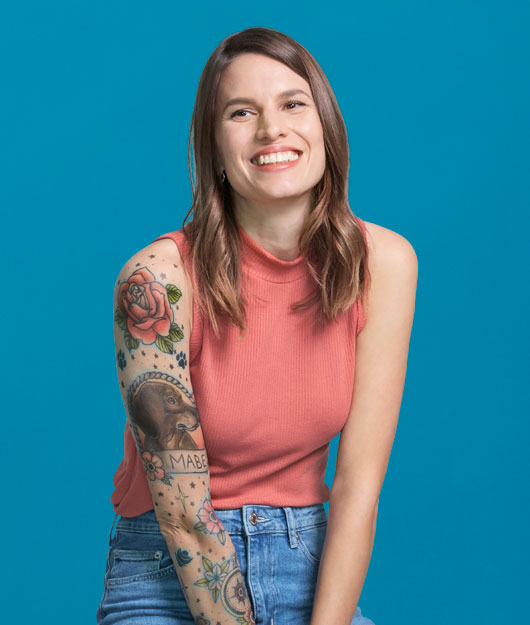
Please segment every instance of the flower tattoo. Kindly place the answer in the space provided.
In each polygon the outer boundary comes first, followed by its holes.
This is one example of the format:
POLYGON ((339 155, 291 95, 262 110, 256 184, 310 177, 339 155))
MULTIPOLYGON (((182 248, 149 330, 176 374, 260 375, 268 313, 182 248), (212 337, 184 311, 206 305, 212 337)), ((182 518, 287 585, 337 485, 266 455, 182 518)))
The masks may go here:
POLYGON ((179 325, 174 322, 174 316, 171 305, 179 301, 183 293, 173 284, 164 285, 157 281, 149 269, 143 267, 138 269, 125 281, 120 284, 118 295, 117 307, 115 313, 115 321, 124 332, 125 344, 130 353, 139 347, 140 343, 149 344, 155 343, 160 350, 171 355, 174 351, 174 343, 183 339, 183 332, 179 325))
POLYGON ((205 534, 212 534, 216 536, 220 544, 224 545, 226 541, 226 533, 224 528, 214 509, 210 499, 205 499, 202 506, 199 510, 196 515, 200 520, 192 528, 205 534))
POLYGON ((167 476, 163 467, 163 461, 159 456, 152 454, 148 451, 144 451, 141 456, 144 464, 144 469, 147 476, 151 481, 159 480, 170 485, 169 476, 167 476))

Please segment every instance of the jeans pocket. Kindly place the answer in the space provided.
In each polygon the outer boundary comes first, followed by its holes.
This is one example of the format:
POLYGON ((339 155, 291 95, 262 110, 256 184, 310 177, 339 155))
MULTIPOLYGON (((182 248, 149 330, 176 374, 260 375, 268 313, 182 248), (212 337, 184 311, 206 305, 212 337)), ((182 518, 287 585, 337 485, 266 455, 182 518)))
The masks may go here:
POLYGON ((321 559, 322 552, 326 535, 327 527, 327 522, 316 526, 297 530, 297 536, 301 550, 312 564, 319 564, 321 559))
MULTIPOLYGON (((139 581, 143 581, 157 577, 166 571, 161 566, 163 551, 159 549, 154 549, 138 550, 117 548, 111 549, 110 558, 110 565, 107 572, 106 581, 106 586, 109 587, 139 581)), ((171 569, 171 566, 166 568, 171 569)))

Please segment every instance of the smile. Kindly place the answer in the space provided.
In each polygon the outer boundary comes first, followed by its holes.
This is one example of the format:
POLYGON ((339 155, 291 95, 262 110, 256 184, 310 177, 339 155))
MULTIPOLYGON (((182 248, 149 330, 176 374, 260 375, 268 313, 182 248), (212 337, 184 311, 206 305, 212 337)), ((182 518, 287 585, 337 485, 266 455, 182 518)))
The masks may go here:
POLYGON ((297 163, 301 155, 299 153, 291 151, 285 151, 287 152, 270 153, 262 155, 256 158, 251 159, 251 164, 256 167, 266 170, 276 170, 291 167, 297 163))

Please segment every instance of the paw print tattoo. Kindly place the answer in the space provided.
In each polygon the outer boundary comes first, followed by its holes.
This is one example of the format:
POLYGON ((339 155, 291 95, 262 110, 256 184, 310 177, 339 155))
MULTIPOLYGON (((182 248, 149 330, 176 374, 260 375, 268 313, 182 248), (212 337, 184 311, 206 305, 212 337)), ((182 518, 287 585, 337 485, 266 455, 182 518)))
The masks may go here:
POLYGON ((181 351, 176 355, 177 365, 184 369, 186 369, 185 368, 187 364, 187 360, 185 352, 181 351))
POLYGON ((117 358, 117 362, 119 367, 122 372, 124 368, 125 368, 127 364, 126 360, 125 355, 121 349, 118 351, 117 358))

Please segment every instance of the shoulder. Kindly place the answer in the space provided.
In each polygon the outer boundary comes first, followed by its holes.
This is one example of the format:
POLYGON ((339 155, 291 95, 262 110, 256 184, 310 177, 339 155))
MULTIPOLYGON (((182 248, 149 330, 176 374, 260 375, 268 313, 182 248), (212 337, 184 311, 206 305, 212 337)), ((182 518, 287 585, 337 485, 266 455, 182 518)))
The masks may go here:
POLYGON ((391 323, 390 318, 398 322, 399 318, 405 328, 410 324, 414 313, 418 272, 418 260, 412 244, 402 235, 389 229, 370 222, 364 222, 368 247, 368 267, 370 275, 365 316, 372 319, 372 326, 375 333, 380 333, 382 327, 391 323), (374 323, 374 318, 380 320, 379 324, 374 323))
POLYGON ((124 263, 118 275, 115 285, 115 305, 124 308, 128 302, 132 314, 138 312, 137 306, 153 309, 166 308, 180 300, 179 304, 191 315, 191 304, 193 296, 192 282, 183 260, 183 253, 179 249, 174 239, 164 238, 153 242, 137 252, 124 263))
POLYGON ((417 255, 410 241, 400 234, 382 226, 363 220, 367 232, 368 256, 368 265, 372 277, 379 276, 392 278, 399 274, 404 277, 414 281, 418 266, 417 255))
POLYGON ((156 240, 140 250, 130 257, 123 265, 118 276, 118 281, 126 280, 135 272, 145 268, 152 272, 158 273, 162 280, 167 281, 173 279, 186 279, 188 282, 188 277, 183 257, 184 253, 181 242, 184 237, 178 235, 183 231, 178 231, 172 234, 172 238, 164 238, 156 240))

